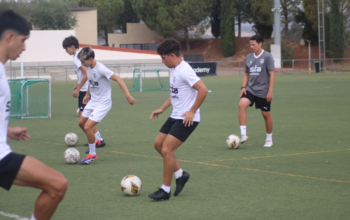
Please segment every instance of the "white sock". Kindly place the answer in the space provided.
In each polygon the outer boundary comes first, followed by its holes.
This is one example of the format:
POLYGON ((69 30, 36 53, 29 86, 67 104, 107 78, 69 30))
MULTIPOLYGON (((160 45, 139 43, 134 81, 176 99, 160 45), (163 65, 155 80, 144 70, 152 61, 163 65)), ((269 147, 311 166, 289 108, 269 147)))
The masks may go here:
POLYGON ((174 172, 175 178, 177 179, 181 177, 182 177, 183 173, 183 171, 180 167, 180 169, 174 172))
POLYGON ((30 220, 37 220, 34 216, 34 215, 33 213, 30 220))
POLYGON ((96 155, 96 144, 95 143, 91 144, 89 142, 89 153, 92 155, 96 155))
POLYGON ((241 136, 244 135, 246 135, 246 125, 241 125, 240 128, 241 132, 241 136))
POLYGON ((272 141, 272 133, 270 134, 267 133, 266 136, 266 141, 272 141))
POLYGON ((96 139, 101 140, 99 141, 103 141, 104 140, 101 135, 99 131, 98 130, 95 134, 96 139), (97 135, 97 136, 96 137, 96 135, 97 135))
POLYGON ((162 185, 161 187, 165 192, 170 193, 170 186, 167 186, 163 184, 162 185))

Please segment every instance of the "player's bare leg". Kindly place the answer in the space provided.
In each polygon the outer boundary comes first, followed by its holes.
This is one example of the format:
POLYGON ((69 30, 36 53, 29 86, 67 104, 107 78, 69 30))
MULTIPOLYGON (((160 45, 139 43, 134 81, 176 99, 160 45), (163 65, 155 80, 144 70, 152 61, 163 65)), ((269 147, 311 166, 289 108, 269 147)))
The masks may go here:
POLYGON ((183 142, 171 135, 167 135, 167 136, 164 142, 161 150, 161 154, 163 159, 163 184, 170 187, 172 178, 174 172, 180 169, 180 167, 176 158, 175 157, 175 152, 176 150, 183 142))
POLYGON ((248 137, 246 133, 247 114, 247 109, 251 103, 249 99, 245 98, 241 98, 238 107, 238 113, 239 121, 241 128, 241 143, 243 143, 247 141, 248 139, 248 137))
POLYGON ((35 219, 45 220, 50 219, 54 213, 59 203, 60 203, 64 196, 68 186, 68 182, 62 174, 55 170, 45 165, 39 161, 31 157, 26 156, 16 177, 13 183, 20 186, 28 186, 40 189, 42 190, 41 194, 38 197, 35 204, 34 215, 35 219))
POLYGON ((163 160, 163 184, 161 188, 157 191, 151 194, 149 194, 149 197, 156 200, 162 200, 162 199, 166 200, 170 198, 170 187, 173 173, 181 168, 177 161, 174 154, 176 150, 182 143, 183 142, 171 135, 163 134, 159 132, 154 144, 154 146, 158 153, 162 156, 163 160), (166 189, 163 189, 163 187, 168 188, 168 192, 166 189))
POLYGON ((266 131, 267 135, 265 145, 264 143, 264 147, 272 147, 273 145, 272 137, 273 125, 273 121, 270 112, 261 111, 265 122, 266 131))
MULTIPOLYGON (((89 164, 93 161, 97 159, 96 148, 96 140, 95 136, 93 132, 93 128, 99 123, 94 121, 87 119, 84 124, 79 124, 79 126, 82 125, 83 127, 83 129, 87 137, 89 146, 89 153, 81 162, 81 164, 89 164)), ((80 120, 79 122, 81 122, 80 120)))
POLYGON ((154 142, 154 147, 159 154, 161 155, 161 151, 163 143, 164 143, 165 139, 167 136, 168 135, 160 132, 159 132, 154 142))

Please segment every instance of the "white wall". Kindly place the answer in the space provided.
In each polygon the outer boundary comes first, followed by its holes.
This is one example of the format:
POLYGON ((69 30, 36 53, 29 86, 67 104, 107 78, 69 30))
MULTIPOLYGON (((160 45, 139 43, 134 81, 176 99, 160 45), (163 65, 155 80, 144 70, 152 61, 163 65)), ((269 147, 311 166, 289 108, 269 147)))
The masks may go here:
MULTIPOLYGON (((26 50, 21 54, 24 64, 29 63, 40 63, 42 66, 45 61, 50 65, 57 63, 72 62, 72 57, 68 55, 65 51, 62 46, 62 42, 66 37, 71 35, 75 36, 75 30, 48 30, 46 31, 30 31, 30 38, 26 42, 26 50)), ((157 55, 127 52, 111 51, 95 49, 94 48, 96 60, 103 61, 103 60, 110 61, 114 63, 133 63, 154 62, 161 63, 161 58, 157 55)), ((16 59, 18 60, 12 62, 21 63, 21 58, 16 59)))
MULTIPOLYGON (((26 49, 21 55, 23 59, 23 62, 38 62, 59 61, 70 61, 72 60, 68 54, 65 51, 62 46, 62 42, 64 38, 71 35, 75 36, 75 30, 48 30, 46 31, 31 31, 30 36, 28 40, 26 40, 26 49)), ((22 60, 19 58, 14 62, 19 62, 22 60)))

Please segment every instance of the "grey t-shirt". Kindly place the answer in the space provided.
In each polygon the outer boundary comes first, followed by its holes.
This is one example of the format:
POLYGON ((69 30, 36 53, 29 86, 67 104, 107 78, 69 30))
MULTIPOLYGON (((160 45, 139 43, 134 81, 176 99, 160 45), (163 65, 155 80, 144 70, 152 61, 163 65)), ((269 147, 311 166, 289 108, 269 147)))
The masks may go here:
POLYGON ((274 61, 274 60, 271 54, 263 50, 261 54, 257 57, 256 57, 254 53, 248 54, 246 58, 245 65, 245 72, 249 74, 249 78, 247 87, 246 88, 247 90, 257 97, 266 98, 268 91, 269 87, 270 75, 268 71, 272 71, 275 70, 274 61))

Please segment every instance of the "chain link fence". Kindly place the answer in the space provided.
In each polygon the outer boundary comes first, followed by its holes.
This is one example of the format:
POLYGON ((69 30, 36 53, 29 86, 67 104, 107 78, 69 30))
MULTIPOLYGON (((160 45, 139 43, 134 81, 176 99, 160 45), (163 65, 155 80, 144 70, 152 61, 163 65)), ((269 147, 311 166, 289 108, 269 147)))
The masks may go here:
MULTIPOLYGON (((21 74, 21 67, 19 63, 13 64, 10 65, 6 65, 6 77, 10 79, 23 78, 45 78, 49 79, 52 81, 72 81, 77 80, 77 78, 72 64, 43 65, 33 66, 23 66, 23 77, 21 74)), ((326 59, 326 64, 315 59, 310 60, 306 59, 282 60, 281 74, 303 74, 321 72, 329 73, 342 72, 350 72, 350 58, 345 58, 341 59, 326 59), (317 71, 317 66, 319 67, 319 71, 317 71)), ((111 64, 110 61, 106 62, 100 61, 122 78, 132 78, 134 69, 141 68, 164 68, 163 63, 140 63, 118 64, 111 64)), ((217 65, 217 75, 243 75, 245 71, 245 61, 216 61, 217 65)))

